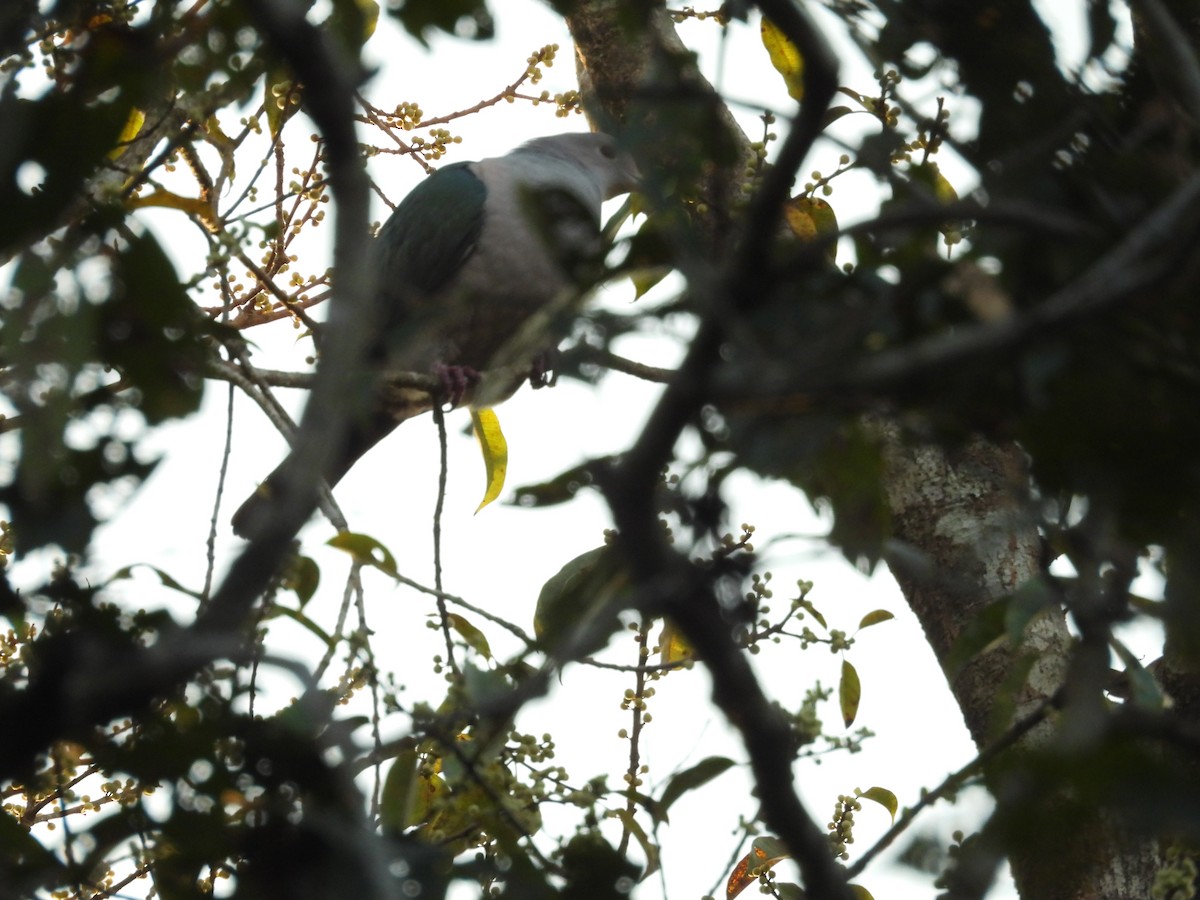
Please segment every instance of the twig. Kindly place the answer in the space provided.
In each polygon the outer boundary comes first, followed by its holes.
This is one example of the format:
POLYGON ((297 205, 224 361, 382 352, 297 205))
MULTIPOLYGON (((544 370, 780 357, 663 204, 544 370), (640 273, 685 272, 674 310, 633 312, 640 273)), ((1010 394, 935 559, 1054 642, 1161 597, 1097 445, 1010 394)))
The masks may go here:
POLYGON ((848 879, 856 877, 903 833, 921 812, 941 799, 956 792, 971 776, 982 770, 984 766, 1002 752, 1018 743, 1025 735, 1046 719, 1047 714, 1054 704, 1054 700, 1048 700, 1023 719, 1012 726, 1000 737, 964 766, 950 775, 932 791, 923 793, 915 805, 903 811, 895 823, 852 865, 848 867, 846 874, 848 879))
POLYGON ((437 605, 447 653, 447 664, 456 678, 460 674, 455 657, 450 621, 443 592, 441 549, 441 528, 448 472, 448 458, 447 435, 443 410, 440 404, 434 404, 433 415, 437 428, 440 452, 440 463, 438 489, 432 526, 434 573, 437 605))

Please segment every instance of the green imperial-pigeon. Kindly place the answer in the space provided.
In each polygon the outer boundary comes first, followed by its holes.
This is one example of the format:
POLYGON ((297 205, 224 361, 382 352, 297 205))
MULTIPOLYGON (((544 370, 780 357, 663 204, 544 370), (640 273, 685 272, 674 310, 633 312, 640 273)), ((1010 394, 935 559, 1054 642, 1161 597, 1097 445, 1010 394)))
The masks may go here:
MULTIPOLYGON (((372 244, 378 284, 378 336, 369 349, 369 364, 380 371, 435 373, 453 405, 471 401, 471 392, 498 355, 534 314, 575 287, 586 286, 601 257, 600 216, 602 202, 632 190, 637 176, 636 166, 610 136, 600 133, 572 133, 532 139, 504 156, 445 166, 421 182, 397 207, 372 244)), ((350 423, 348 434, 323 474, 327 485, 335 485, 359 458, 404 420, 428 409, 429 403, 388 402, 378 384, 369 386, 380 398, 366 415, 350 423)), ((286 458, 232 517, 235 532, 247 538, 257 533, 271 514, 271 498, 291 460, 286 458)), ((545 376, 545 352, 520 361, 535 384, 545 376)), ((499 402, 519 386, 519 377, 499 386, 488 384, 488 403, 499 402)))

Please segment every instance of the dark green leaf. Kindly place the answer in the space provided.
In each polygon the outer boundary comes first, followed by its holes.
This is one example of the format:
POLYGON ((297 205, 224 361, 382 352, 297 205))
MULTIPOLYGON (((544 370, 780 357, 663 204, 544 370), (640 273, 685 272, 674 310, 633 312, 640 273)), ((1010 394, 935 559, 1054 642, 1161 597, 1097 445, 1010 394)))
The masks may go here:
POLYGON ((592 460, 567 470, 551 480, 539 484, 517 487, 514 492, 513 504, 524 507, 542 507, 560 504, 571 500, 581 489, 592 486, 595 480, 594 473, 596 467, 604 461, 592 460))
POLYGON ((672 776, 663 791, 660 800, 661 809, 666 812, 674 802, 686 792, 697 789, 715 778, 734 765, 733 761, 724 757, 709 757, 672 776))
POLYGON ((431 30, 440 30, 455 36, 481 40, 492 38, 494 31, 494 23, 490 12, 484 0, 402 0, 399 4, 389 4, 389 13, 397 18, 410 34, 427 46, 431 30))
POLYGON ((627 575, 614 548, 606 545, 584 553, 569 562, 544 585, 538 597, 534 621, 534 629, 540 645, 549 652, 568 654, 572 659, 588 655, 602 648, 621 625, 613 600, 627 587, 627 575))

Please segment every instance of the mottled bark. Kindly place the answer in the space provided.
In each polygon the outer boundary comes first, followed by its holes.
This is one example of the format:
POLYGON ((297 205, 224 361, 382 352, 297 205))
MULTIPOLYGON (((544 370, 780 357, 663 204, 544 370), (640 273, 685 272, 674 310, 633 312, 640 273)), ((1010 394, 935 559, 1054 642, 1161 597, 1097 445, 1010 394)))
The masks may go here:
MULTIPOLYGON (((1030 507, 1023 452, 1018 447, 973 440, 954 453, 926 445, 904 446, 893 428, 881 427, 887 443, 888 493, 897 548, 888 562, 939 661, 944 665, 964 631, 991 602, 1007 597, 1042 570, 1041 540, 1030 507)), ((1009 858, 1020 896, 1040 900, 1131 900, 1148 897, 1159 860, 1156 844, 1130 832, 1102 811, 1072 809, 1069 796, 1063 798, 1062 815, 1073 818, 1070 831, 1055 830, 1056 816, 1033 817, 1025 824, 1029 834, 1042 836, 1022 842, 1030 851, 1009 858)), ((955 672, 948 672, 949 684, 976 745, 982 750, 998 738, 1004 727, 1038 710, 1055 696, 1068 677, 1073 641, 1061 612, 1037 616, 1028 626, 1019 649, 1004 643, 985 649, 955 672), (1009 690, 1016 690, 1016 704, 996 706, 1009 690)), ((1041 809, 1057 809, 1054 798, 1025 796, 1028 789, 1010 776, 1021 755, 1044 749, 1055 735, 1054 713, 1011 748, 1000 770, 991 774, 991 786, 1001 802, 1011 804, 1005 817, 1019 815, 1022 802, 1037 801, 1041 809)))
MULTIPOLYGON (((964 631, 984 607, 1009 595, 1042 570, 1042 545, 1029 500, 1029 480, 1020 448, 974 440, 951 454, 933 446, 903 444, 894 428, 880 424, 887 445, 888 489, 895 542, 889 563, 935 654, 944 664, 964 631)), ((578 3, 567 20, 576 44, 579 73, 591 114, 605 127, 622 122, 636 129, 654 118, 655 104, 662 101, 663 73, 672 72, 666 88, 680 98, 712 97, 709 85, 693 71, 680 78, 669 62, 680 60, 684 48, 660 4, 643 4, 643 21, 631 27, 619 14, 627 5, 611 0, 578 3)), ((1070 834, 1047 834, 1048 844, 1010 860, 1022 897, 1040 900, 1130 900, 1148 897, 1158 858, 1156 845, 1128 834, 1100 813, 1077 819, 1070 834)), ((992 646, 949 675, 949 684, 977 746, 987 747, 1008 724, 1043 707, 1060 690, 1068 674, 1072 639, 1062 615, 1044 614, 1029 624, 1020 647, 992 646), (1006 684, 1015 692, 1015 704, 997 707, 997 699, 1006 684)), ((748 140, 722 105, 711 117, 715 134, 736 140, 735 161, 711 172, 704 193, 713 201, 697 231, 708 239, 705 253, 721 246, 744 189, 741 173, 753 157, 748 140)), ((1053 735, 1052 717, 1027 733, 1008 753, 1015 756, 1045 747, 1053 735)), ((1020 797, 1021 786, 1004 785, 1010 796, 1020 797)), ((693 134, 686 139, 704 141, 714 135, 693 134)))

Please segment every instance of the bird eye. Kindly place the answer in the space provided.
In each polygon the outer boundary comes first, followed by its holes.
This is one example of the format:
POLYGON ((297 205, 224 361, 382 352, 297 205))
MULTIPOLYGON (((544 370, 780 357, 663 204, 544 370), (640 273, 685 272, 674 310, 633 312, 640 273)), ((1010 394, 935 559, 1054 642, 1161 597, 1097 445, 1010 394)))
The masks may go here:
POLYGON ((617 155, 616 147, 606 144, 600 147, 600 151, 603 156, 609 159, 615 159, 617 155))

